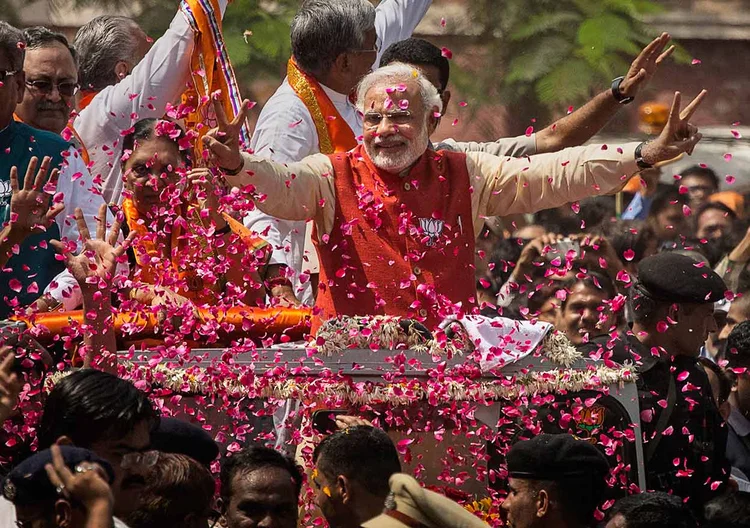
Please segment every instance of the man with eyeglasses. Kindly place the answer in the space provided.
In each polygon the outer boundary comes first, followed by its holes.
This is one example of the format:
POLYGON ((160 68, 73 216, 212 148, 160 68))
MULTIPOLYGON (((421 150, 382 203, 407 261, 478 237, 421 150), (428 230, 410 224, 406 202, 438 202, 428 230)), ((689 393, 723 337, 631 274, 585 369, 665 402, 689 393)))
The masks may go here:
MULTIPOLYGON (((96 225, 95 219, 103 199, 94 184, 87 165, 87 155, 84 147, 68 124, 78 86, 78 71, 75 51, 62 34, 53 32, 43 26, 24 29, 25 49, 23 68, 25 76, 25 88, 23 98, 15 110, 15 118, 29 126, 63 136, 66 141, 71 141, 72 145, 64 155, 65 160, 58 179, 57 191, 64 198, 65 212, 61 217, 66 229, 65 236, 74 241, 78 240, 76 222, 69 219, 76 208, 81 208, 87 223, 92 230, 96 225)), ((79 307, 81 302, 80 290, 68 272, 63 272, 34 304, 33 310, 48 311, 64 305, 67 310, 79 307)))
POLYGON ((651 142, 586 146, 525 158, 505 158, 477 152, 463 153, 430 150, 429 136, 441 114, 442 102, 435 86, 415 67, 396 62, 367 75, 358 86, 357 104, 363 115, 364 143, 349 152, 309 156, 300 162, 284 165, 239 151, 239 130, 247 105, 231 124, 217 108, 219 127, 210 131, 204 139, 212 154, 212 162, 223 170, 229 184, 266 196, 255 203, 266 213, 291 220, 314 220, 316 232, 313 238, 321 264, 321 278, 311 332, 315 332, 322 321, 340 316, 390 315, 415 319, 434 329, 444 318, 472 312, 475 308, 475 243, 483 217, 530 213, 599 194, 612 193, 637 172, 685 152, 690 153, 702 136, 688 121, 703 97, 703 92, 680 114, 681 95, 676 92, 669 120, 662 134, 651 142))

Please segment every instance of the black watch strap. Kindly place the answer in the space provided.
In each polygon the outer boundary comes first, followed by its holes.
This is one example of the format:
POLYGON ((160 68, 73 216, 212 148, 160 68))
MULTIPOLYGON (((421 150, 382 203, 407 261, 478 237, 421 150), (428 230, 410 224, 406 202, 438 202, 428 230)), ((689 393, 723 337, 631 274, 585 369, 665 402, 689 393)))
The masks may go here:
POLYGON ((642 142, 636 147, 635 152, 635 160, 637 165, 640 170, 644 170, 649 169, 654 167, 645 161, 642 156, 642 149, 646 142, 642 142))
POLYGON ((620 86, 625 77, 621 76, 616 78, 612 82, 611 87, 611 91, 613 96, 617 102, 624 105, 628 104, 634 100, 634 97, 625 97, 620 90, 620 86))

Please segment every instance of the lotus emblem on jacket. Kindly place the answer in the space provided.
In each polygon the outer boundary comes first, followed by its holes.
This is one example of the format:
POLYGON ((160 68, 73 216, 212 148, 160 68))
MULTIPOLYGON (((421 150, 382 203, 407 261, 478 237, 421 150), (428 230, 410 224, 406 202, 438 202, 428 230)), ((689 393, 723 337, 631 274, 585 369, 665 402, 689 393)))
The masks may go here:
POLYGON ((427 246, 434 246, 442 232, 445 222, 442 220, 430 218, 419 218, 421 230, 430 238, 426 243, 427 246))

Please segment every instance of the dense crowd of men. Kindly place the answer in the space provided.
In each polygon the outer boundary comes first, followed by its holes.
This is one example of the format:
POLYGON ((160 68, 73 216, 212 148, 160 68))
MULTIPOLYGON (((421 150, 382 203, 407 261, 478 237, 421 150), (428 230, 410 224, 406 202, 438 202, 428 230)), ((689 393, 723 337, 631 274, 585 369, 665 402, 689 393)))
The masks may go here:
POLYGON ((251 527, 295 528, 309 498, 331 528, 431 528, 506 525, 516 528, 750 526, 750 229, 742 195, 722 188, 717 174, 703 163, 682 171, 672 184, 661 183, 660 168, 693 151, 703 136, 691 121, 707 92, 684 105, 678 91, 660 133, 644 142, 585 145, 623 105, 633 101, 673 51, 666 33, 652 40, 633 61, 630 70, 580 108, 533 134, 484 142, 432 137, 451 104, 449 53, 432 43, 410 36, 432 2, 428 0, 383 0, 376 8, 367 0, 304 0, 291 25, 292 54, 283 83, 263 107, 250 140, 244 136, 251 104, 231 96, 232 85, 195 98, 196 82, 232 73, 219 49, 212 64, 205 64, 206 21, 221 21, 228 0, 185 0, 166 33, 153 43, 131 18, 103 15, 82 26, 73 42, 45 27, 18 29, 0 20, 0 318, 17 320, 81 309, 84 315, 77 336, 60 336, 59 350, 37 351, 28 336, 3 331, 0 353, 0 460, 3 472, 0 526, 88 528, 251 527), (118 375, 113 313, 138 311, 157 317, 164 347, 196 342, 196 316, 217 307, 311 307, 310 336, 329 318, 394 315, 434 330, 444 319, 471 315, 549 323, 598 366, 631 365, 637 374, 639 423, 616 437, 642 446, 645 490, 616 474, 610 440, 524 430, 485 461, 499 495, 495 516, 481 517, 407 475, 401 441, 362 417, 337 414, 331 430, 319 431, 313 446, 299 447, 300 401, 278 404, 265 443, 227 444, 210 427, 163 414, 164 401, 118 375), (290 455, 304 451, 311 465, 304 468, 290 455), (625 196, 627 207, 617 212, 614 193, 625 196), (43 387, 47 372, 67 374, 43 387), (193 121, 199 108, 207 119, 193 121))

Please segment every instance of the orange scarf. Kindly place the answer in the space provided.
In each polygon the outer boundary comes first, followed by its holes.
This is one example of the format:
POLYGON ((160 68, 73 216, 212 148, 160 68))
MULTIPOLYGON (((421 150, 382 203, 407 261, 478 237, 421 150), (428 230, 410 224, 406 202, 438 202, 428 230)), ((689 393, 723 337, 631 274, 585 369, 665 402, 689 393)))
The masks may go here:
POLYGON ((311 76, 301 70, 292 56, 288 63, 287 72, 289 84, 308 109, 314 121, 318 135, 320 152, 324 154, 331 154, 339 152, 346 152, 357 146, 357 141, 354 133, 344 119, 340 116, 333 103, 317 81, 311 76))
MULTIPOLYGON (((137 278, 143 283, 166 287, 198 303, 213 303, 217 300, 215 296, 223 291, 224 282, 209 284, 207 290, 203 280, 190 265, 191 257, 198 259, 203 258, 207 246, 202 244, 196 251, 195 243, 184 236, 180 223, 172 221, 168 256, 158 246, 153 235, 149 231, 144 221, 140 221, 140 216, 131 198, 124 198, 122 208, 130 232, 136 233, 134 246, 137 268, 137 278), (184 262, 189 266, 186 270, 184 262)), ((239 222, 224 212, 222 216, 236 235, 240 236, 248 251, 253 253, 262 250, 266 253, 263 257, 266 261, 270 256, 268 242, 256 236, 239 222)), ((188 205, 189 217, 191 211, 197 214, 197 208, 188 205)), ((200 222, 200 216, 196 214, 195 222, 200 222)), ((182 211, 178 210, 175 215, 182 216, 182 211)), ((188 218, 188 225, 194 219, 188 218)))
MULTIPOLYGON (((196 150, 196 159, 201 159, 202 143, 200 139, 210 128, 216 126, 216 122, 211 101, 212 94, 217 94, 227 117, 232 120, 239 111, 242 100, 236 80, 223 39, 220 9, 217 0, 182 0, 181 8, 194 32, 195 44, 191 60, 191 68, 192 86, 182 95, 182 102, 192 110, 185 118, 186 128, 197 131, 196 150)), ((241 132, 243 142, 249 144, 250 133, 245 123, 241 132)))
POLYGON ((78 110, 79 112, 83 110, 90 104, 93 99, 99 92, 96 91, 82 90, 78 101, 78 110))

